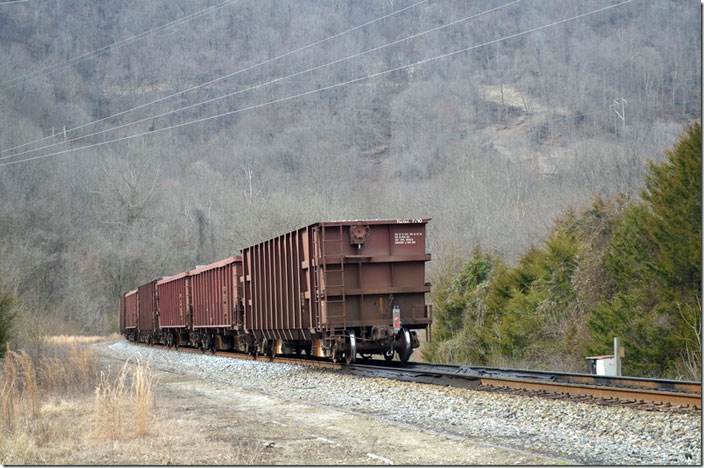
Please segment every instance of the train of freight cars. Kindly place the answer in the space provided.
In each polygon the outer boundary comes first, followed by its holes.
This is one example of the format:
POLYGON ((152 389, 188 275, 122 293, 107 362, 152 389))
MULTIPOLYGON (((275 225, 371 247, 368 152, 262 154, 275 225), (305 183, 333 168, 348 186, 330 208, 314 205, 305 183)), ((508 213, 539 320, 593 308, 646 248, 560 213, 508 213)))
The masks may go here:
POLYGON ((172 276, 153 280, 120 296, 120 332, 132 341, 164 344, 170 346, 192 346, 207 350, 234 350, 254 354, 304 354, 352 363, 359 354, 362 358, 381 353, 389 361, 396 355, 405 362, 419 343, 417 333, 423 329, 429 337, 432 315, 424 295, 430 291, 430 284, 425 281, 425 263, 431 259, 425 251, 427 218, 391 220, 345 221, 315 223, 243 249, 239 255, 172 276))

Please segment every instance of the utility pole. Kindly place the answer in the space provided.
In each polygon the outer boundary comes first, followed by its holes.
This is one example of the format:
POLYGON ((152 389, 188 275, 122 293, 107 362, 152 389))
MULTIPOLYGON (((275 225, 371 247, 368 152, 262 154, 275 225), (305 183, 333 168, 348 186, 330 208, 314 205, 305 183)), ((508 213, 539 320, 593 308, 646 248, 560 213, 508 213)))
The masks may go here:
POLYGON ((610 107, 622 121, 622 135, 625 134, 626 124, 625 111, 625 107, 628 101, 622 97, 618 99, 614 99, 610 107))

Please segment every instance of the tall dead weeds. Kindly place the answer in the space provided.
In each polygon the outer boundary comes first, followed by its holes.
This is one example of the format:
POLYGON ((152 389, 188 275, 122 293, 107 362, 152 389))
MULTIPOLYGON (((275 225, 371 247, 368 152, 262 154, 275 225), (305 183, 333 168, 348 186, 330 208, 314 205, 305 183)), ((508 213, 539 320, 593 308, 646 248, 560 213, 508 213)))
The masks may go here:
POLYGON ((153 379, 151 372, 147 364, 138 361, 137 366, 134 373, 133 388, 135 412, 135 435, 140 436, 148 433, 149 423, 153 401, 152 387, 153 379))
POLYGON ((19 396, 18 386, 17 369, 13 358, 13 354, 10 350, 8 345, 5 356, 2 377, 2 393, 0 397, 2 401, 2 419, 0 422, 0 427, 4 432, 13 430, 15 426, 15 421, 19 396))
POLYGON ((88 347, 83 345, 84 340, 72 340, 68 336, 55 340, 48 340, 49 344, 38 358, 33 359, 24 349, 18 352, 8 349, 0 368, 0 433, 13 436, 17 440, 30 436, 41 423, 42 405, 54 400, 72 400, 93 394, 94 404, 92 419, 93 437, 112 439, 141 436, 148 433, 153 401, 152 385, 153 379, 148 365, 138 360, 133 366, 128 360, 116 376, 111 376, 109 372, 102 372, 96 354, 88 347))
POLYGON ((140 360, 136 361, 130 374, 130 361, 128 360, 123 366, 116 378, 112 379, 106 373, 101 373, 100 381, 94 391, 93 418, 93 438, 98 439, 122 439, 132 437, 138 437, 148 434, 153 404, 153 395, 152 388, 154 380, 148 365, 140 360), (131 385, 127 384, 131 376, 131 385))

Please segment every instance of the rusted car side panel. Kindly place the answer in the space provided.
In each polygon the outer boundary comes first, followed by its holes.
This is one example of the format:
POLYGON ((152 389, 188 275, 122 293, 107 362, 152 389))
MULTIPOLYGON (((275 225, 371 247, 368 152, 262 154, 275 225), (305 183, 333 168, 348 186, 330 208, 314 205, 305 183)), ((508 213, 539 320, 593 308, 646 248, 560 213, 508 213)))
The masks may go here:
POLYGON ((138 287, 137 291, 138 303, 138 320, 138 330, 140 333, 145 332, 151 332, 158 328, 156 300, 156 280, 155 280, 138 287))
POLYGON ((118 313, 119 317, 119 325, 120 333, 124 333, 125 327, 125 293, 121 293, 119 297, 119 309, 118 313))
POLYGON ((188 321, 190 312, 190 302, 189 283, 190 277, 189 272, 186 272, 161 280, 157 282, 159 319, 159 324, 160 328, 184 328, 188 325, 188 321))
POLYGON ((312 271, 308 266, 311 248, 309 228, 306 227, 247 248, 243 249, 243 274, 240 279, 244 286, 243 290, 245 307, 244 326, 245 330, 256 331, 259 338, 279 338, 295 340, 310 339, 310 330, 318 326, 318 318, 315 299, 312 271))
POLYGON ((137 295, 137 289, 125 293, 124 301, 125 307, 124 329, 135 329, 137 325, 137 310, 138 306, 137 295))
POLYGON ((193 312, 193 328, 228 328, 237 327, 241 321, 240 306, 241 296, 238 279, 241 273, 242 257, 236 256, 196 269, 189 272, 190 278, 190 284, 193 312))

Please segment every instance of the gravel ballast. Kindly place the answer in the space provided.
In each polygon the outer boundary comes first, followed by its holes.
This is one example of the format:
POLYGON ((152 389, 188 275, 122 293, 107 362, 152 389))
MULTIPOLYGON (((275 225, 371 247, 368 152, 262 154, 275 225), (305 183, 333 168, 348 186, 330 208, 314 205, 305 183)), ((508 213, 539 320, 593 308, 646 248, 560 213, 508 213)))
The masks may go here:
POLYGON ((610 407, 574 402, 371 378, 363 378, 341 374, 337 371, 305 366, 236 359, 205 354, 183 353, 134 345, 124 340, 106 346, 111 354, 122 359, 139 356, 155 369, 208 379, 297 401, 330 406, 424 429, 496 445, 564 459, 568 462, 605 465, 620 464, 684 464, 701 465, 701 415, 645 411, 623 407, 610 407))

